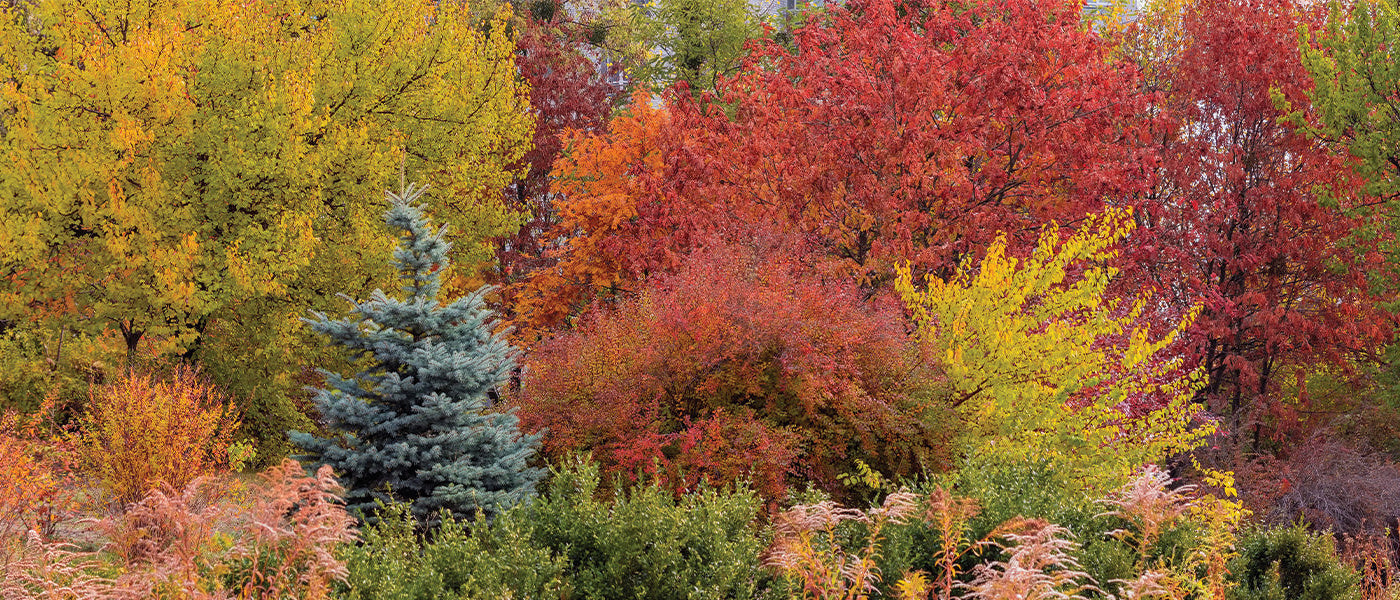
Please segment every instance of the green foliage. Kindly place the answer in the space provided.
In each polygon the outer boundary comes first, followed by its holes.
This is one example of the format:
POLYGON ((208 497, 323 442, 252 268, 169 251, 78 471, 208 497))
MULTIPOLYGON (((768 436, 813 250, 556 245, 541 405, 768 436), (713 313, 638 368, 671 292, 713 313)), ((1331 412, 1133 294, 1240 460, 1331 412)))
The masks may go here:
POLYGON ((651 0, 642 4, 632 4, 625 9, 632 12, 612 41, 637 58, 638 65, 631 74, 634 80, 658 89, 683 81, 697 92, 716 89, 720 77, 734 75, 743 55, 744 43, 762 34, 759 17, 747 0, 651 0))
POLYGON ((1254 531, 1244 536, 1239 546, 1239 555, 1230 565, 1231 574, 1238 584, 1230 596, 1234 600, 1352 600, 1360 597, 1358 588, 1359 576, 1338 559, 1331 535, 1310 533, 1301 523, 1290 527, 1254 531))
POLYGON ((1400 117, 1394 100, 1400 89, 1400 44, 1400 12, 1392 1, 1362 0, 1354 3, 1332 2, 1326 28, 1313 41, 1304 28, 1301 43, 1302 61, 1316 84, 1310 95, 1321 121, 1312 128, 1324 139, 1340 141, 1360 160, 1357 168, 1368 182, 1369 192, 1394 201, 1400 191, 1400 145, 1400 117))
POLYGON ((655 485, 647 485, 604 501, 597 499, 599 472, 595 465, 577 460, 555 471, 547 493, 528 504, 518 506, 489 521, 479 519, 468 526, 447 516, 440 528, 419 536, 405 506, 390 505, 379 523, 363 530, 364 544, 348 553, 350 574, 341 596, 353 600, 510 597, 528 598, 629 599, 688 599, 753 598, 765 595, 773 582, 759 564, 764 545, 753 525, 760 503, 752 491, 702 489, 677 497, 655 485))
POLYGON ((417 523, 407 505, 395 504, 381 509, 379 522, 361 530, 363 544, 345 551, 349 575, 338 596, 350 600, 426 600, 468 598, 567 598, 566 560, 531 540, 532 524, 524 510, 510 511, 491 521, 480 519, 467 525, 445 514, 440 527, 422 536, 416 531, 417 523))
POLYGON ((24 322, 7 328, 0 326, 0 411, 13 410, 28 412, 37 409, 46 396, 51 395, 55 407, 65 410, 81 406, 85 401, 90 383, 103 381, 108 376, 109 365, 120 364, 120 353, 115 350, 110 339, 62 328, 54 330, 37 323, 24 322))
POLYGON ((760 597, 770 582, 767 573, 758 567, 764 546, 753 523, 761 504, 756 495, 745 487, 725 492, 703 486, 678 498, 654 484, 618 492, 609 502, 597 499, 599 476, 597 466, 576 460, 554 471, 548 492, 524 509, 534 526, 535 541, 567 557, 575 597, 590 599, 707 599, 760 597))

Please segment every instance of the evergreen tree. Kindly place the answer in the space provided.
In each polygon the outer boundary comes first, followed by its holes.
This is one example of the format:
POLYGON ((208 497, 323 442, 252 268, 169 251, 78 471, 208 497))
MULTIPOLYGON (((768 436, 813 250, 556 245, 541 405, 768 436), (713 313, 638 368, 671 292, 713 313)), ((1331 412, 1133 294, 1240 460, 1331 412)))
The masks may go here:
POLYGON ((388 193, 392 206, 386 216, 387 225, 404 230, 396 255, 405 298, 399 301, 376 289, 367 302, 355 302, 351 317, 335 321, 316 311, 306 322, 317 332, 373 361, 371 367, 350 379, 323 370, 328 389, 316 389, 316 403, 333 437, 323 438, 302 432, 291 432, 292 441, 308 451, 313 464, 330 464, 347 488, 347 506, 364 516, 374 509, 376 500, 412 500, 414 514, 429 519, 444 507, 458 517, 473 517, 479 508, 489 517, 530 495, 543 470, 527 467, 526 462, 538 446, 539 436, 520 436, 517 417, 511 412, 486 412, 487 392, 504 382, 515 364, 516 352, 499 333, 492 333, 493 321, 482 300, 485 289, 443 305, 437 299, 450 245, 444 239, 445 227, 434 231, 415 202, 426 188, 409 186, 399 195, 388 193))

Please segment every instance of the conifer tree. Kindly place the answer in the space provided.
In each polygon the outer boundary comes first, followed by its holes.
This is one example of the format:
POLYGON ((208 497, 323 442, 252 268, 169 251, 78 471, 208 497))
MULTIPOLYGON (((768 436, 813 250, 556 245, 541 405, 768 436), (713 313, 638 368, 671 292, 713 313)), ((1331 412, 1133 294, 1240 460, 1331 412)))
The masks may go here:
POLYGON ((443 305, 437 299, 450 245, 444 238, 446 227, 433 230, 416 201, 426 188, 409 185, 399 194, 388 193, 392 205, 386 216, 387 225, 403 230, 396 256, 404 298, 394 299, 377 289, 366 302, 355 302, 351 317, 335 320, 316 312, 306 322, 317 332, 371 360, 368 369, 349 379, 324 370, 327 388, 316 390, 316 403, 332 436, 327 439, 293 431, 292 441, 307 450, 314 465, 331 464, 347 489, 347 506, 364 516, 374 509, 376 500, 411 500, 414 514, 429 519, 444 507, 458 517, 473 517, 478 509, 491 517, 531 494, 543 470, 525 465, 539 444, 539 436, 520 436, 517 417, 511 412, 486 412, 487 393, 507 379, 518 354, 499 333, 492 333, 494 321, 482 301, 485 289, 443 305))

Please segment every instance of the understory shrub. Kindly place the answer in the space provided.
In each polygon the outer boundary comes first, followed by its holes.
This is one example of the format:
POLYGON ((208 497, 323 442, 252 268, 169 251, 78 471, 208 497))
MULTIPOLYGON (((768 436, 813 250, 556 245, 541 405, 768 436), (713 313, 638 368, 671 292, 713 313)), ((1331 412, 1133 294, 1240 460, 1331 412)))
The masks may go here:
POLYGON ((402 505, 389 507, 382 522, 364 530, 364 544, 348 551, 350 575, 340 597, 354 600, 464 598, 684 599, 757 598, 775 592, 773 575, 761 568, 760 555, 765 545, 754 522, 761 504, 755 493, 743 487, 731 491, 703 488, 678 496, 652 482, 600 501, 598 466, 575 459, 555 471, 546 493, 529 503, 469 525, 445 516, 440 528, 426 533, 417 532, 402 505))
POLYGON ((182 366, 175 369, 168 380, 163 381, 151 376, 134 374, 112 384, 95 388, 92 392, 88 412, 80 419, 79 446, 83 464, 117 500, 126 503, 137 501, 162 484, 178 490, 200 476, 216 473, 227 466, 229 446, 239 423, 235 410, 215 388, 192 368, 182 366))
MULTIPOLYGON (((863 511, 825 501, 795 506, 777 518, 775 541, 766 560, 810 598, 859 598, 871 593, 893 598, 935 597, 1008 598, 1224 598, 1224 561, 1229 559, 1235 528, 1243 513, 1227 491, 1219 496, 1192 485, 1177 486, 1162 469, 1149 465, 1118 489, 1101 499, 1082 499, 1080 488, 1060 481, 1044 464, 1028 464, 974 473, 960 473, 942 482, 928 482, 915 492, 903 490, 888 495, 881 506, 863 511), (1054 523, 1047 516, 1057 516, 1073 527, 1054 523), (951 491, 942 485, 949 482, 964 486, 951 491)), ((1208 473, 1209 488, 1228 486, 1217 474, 1208 473)))
POLYGON ((516 509, 497 516, 494 520, 479 519, 468 524, 444 514, 439 527, 426 535, 416 530, 419 525, 406 505, 398 502, 379 511, 379 521, 362 530, 363 544, 346 551, 349 576, 339 596, 351 600, 447 600, 477 598, 562 598, 567 596, 566 575, 567 561, 530 539, 531 524, 523 519, 524 510, 516 509))
POLYGON ((757 494, 742 486, 730 491, 702 486, 679 497, 653 482, 625 491, 617 491, 611 500, 601 501, 596 496, 600 477, 597 465, 574 460, 554 472, 548 492, 525 509, 534 529, 532 536, 536 542, 567 557, 574 597, 605 600, 632 598, 756 598, 764 593, 770 577, 757 567, 765 545, 753 524, 761 505, 757 494))
POLYGON ((258 485, 246 489, 236 480, 200 476, 178 491, 163 485, 121 512, 96 521, 91 532, 99 535, 83 544, 99 546, 99 552, 86 551, 71 542, 46 539, 31 530, 17 554, 5 563, 0 597, 9 600, 142 600, 157 599, 208 600, 236 598, 316 600, 327 597, 332 581, 341 580, 348 574, 338 549, 356 539, 352 520, 338 498, 343 491, 325 466, 309 477, 298 463, 289 460, 265 472, 258 485))
POLYGON ((1299 523, 1292 526, 1253 531, 1243 536, 1239 546, 1239 556, 1230 564, 1230 573, 1238 584, 1231 593, 1230 600, 1356 600, 1360 598, 1358 586, 1359 576, 1339 560, 1331 535, 1312 533, 1299 523))

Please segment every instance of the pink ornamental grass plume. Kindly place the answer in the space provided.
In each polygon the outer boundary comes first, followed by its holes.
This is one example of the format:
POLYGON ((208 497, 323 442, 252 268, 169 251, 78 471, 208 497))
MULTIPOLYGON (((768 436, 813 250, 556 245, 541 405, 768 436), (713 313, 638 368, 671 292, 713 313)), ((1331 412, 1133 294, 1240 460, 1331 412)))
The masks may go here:
POLYGON ((1000 536, 1012 543, 1001 546, 1010 553, 1006 560, 982 564, 974 568, 972 582, 956 586, 968 592, 967 597, 982 600, 1088 600, 1081 592, 1099 591, 1094 585, 1084 582, 1090 579, 1073 556, 1079 545, 1066 537, 1069 532, 1063 527, 1037 520, 1023 521, 1023 533, 1008 533, 1000 536))

